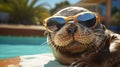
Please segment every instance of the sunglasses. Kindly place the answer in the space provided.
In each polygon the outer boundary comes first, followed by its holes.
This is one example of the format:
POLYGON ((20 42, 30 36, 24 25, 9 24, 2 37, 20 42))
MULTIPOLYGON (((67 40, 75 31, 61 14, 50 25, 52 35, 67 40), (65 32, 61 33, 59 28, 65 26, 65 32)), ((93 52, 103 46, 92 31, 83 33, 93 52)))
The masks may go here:
POLYGON ((66 16, 54 16, 47 18, 43 21, 43 24, 49 32, 53 32, 57 31, 62 28, 65 24, 69 22, 69 24, 71 20, 72 21, 77 22, 87 27, 91 28, 95 28, 99 21, 99 17, 94 13, 90 12, 82 12, 84 13, 80 13, 76 15, 72 16, 64 17, 66 16))

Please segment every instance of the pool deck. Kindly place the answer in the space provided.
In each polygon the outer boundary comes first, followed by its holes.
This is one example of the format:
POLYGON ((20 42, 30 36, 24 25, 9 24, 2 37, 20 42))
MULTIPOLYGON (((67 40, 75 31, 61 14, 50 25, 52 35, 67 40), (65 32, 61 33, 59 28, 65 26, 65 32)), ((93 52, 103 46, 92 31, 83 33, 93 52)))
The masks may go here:
POLYGON ((7 36, 5 35, 18 36, 44 36, 44 34, 45 28, 43 26, 37 25, 10 25, 4 24, 0 24, 0 35, 7 36))
POLYGON ((21 67, 19 66, 20 58, 18 57, 14 58, 12 58, 0 60, 0 67, 21 67))

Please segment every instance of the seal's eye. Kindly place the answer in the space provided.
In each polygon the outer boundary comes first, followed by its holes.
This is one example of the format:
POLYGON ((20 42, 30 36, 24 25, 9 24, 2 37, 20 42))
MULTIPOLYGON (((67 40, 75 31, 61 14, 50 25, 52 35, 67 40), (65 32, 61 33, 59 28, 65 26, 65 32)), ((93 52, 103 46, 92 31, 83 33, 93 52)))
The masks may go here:
POLYGON ((84 13, 86 14, 81 14, 77 16, 77 21, 81 24, 85 26, 90 27, 94 26, 96 23, 96 16, 94 14, 90 13, 84 13))
POLYGON ((56 31, 60 29, 65 23, 65 19, 61 17, 51 17, 53 18, 49 18, 47 21, 47 25, 48 29, 52 31, 56 31))

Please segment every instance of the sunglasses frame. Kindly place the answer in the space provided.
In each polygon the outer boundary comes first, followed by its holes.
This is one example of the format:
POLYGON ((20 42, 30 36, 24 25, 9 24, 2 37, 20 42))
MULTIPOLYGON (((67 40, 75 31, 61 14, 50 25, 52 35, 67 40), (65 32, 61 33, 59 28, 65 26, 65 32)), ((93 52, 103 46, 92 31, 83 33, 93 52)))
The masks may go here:
POLYGON ((80 15, 87 13, 91 13, 91 14, 95 15, 96 19, 96 23, 91 27, 89 28, 95 28, 98 23, 99 23, 100 19, 100 17, 97 13, 93 12, 84 12, 77 14, 73 16, 67 16, 69 17, 61 16, 52 16, 47 18, 43 20, 43 24, 47 30, 47 31, 51 32, 55 32, 53 31, 49 29, 48 29, 47 25, 47 21, 50 19, 56 17, 54 18, 58 17, 63 18, 65 20, 65 24, 66 23, 71 20, 75 21, 76 22, 79 20, 75 19, 80 15))

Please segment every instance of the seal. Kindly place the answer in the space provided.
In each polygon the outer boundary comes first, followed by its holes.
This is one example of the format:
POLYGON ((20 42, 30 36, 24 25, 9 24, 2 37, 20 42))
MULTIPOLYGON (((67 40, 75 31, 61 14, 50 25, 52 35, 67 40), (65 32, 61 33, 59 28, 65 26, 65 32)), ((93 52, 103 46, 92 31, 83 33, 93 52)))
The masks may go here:
POLYGON ((69 65, 69 67, 111 67, 120 62, 119 60, 120 56, 120 35, 112 32, 105 27, 105 26, 100 23, 100 20, 99 15, 84 8, 80 7, 68 7, 59 11, 55 14, 52 16, 47 18, 43 21, 43 25, 44 25, 46 29, 47 41, 52 50, 53 53, 57 61, 65 65, 69 65))

